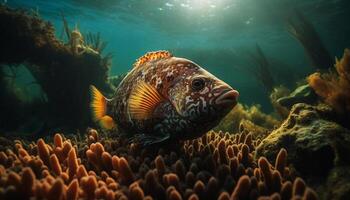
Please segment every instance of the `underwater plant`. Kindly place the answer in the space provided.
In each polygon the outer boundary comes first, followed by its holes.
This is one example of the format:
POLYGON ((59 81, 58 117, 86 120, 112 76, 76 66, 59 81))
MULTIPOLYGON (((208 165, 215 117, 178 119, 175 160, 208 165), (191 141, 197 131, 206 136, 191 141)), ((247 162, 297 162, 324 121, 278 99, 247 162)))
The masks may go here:
POLYGON ((348 126, 348 119, 350 119, 350 84, 350 50, 345 48, 343 56, 340 60, 336 59, 335 68, 335 72, 331 71, 327 73, 323 73, 317 72, 310 75, 307 79, 308 83, 323 100, 333 108, 334 108, 337 113, 344 117, 344 124, 348 126))
POLYGON ((288 31, 296 40, 300 42, 309 58, 313 67, 317 69, 328 69, 333 65, 334 61, 322 41, 320 37, 312 23, 303 15, 301 11, 294 9, 293 15, 287 19, 287 23, 288 31))
POLYGON ((260 142, 243 130, 240 134, 233 135, 212 131, 197 139, 184 142, 175 147, 147 149, 143 149, 135 144, 129 144, 121 138, 100 134, 95 130, 91 129, 85 137, 74 137, 69 139, 60 134, 56 134, 53 138, 53 142, 47 143, 52 140, 39 139, 36 143, 22 140, 9 141, 2 138, 4 145, 0 151, 0 199, 28 199, 32 198, 43 199, 131 199, 139 200, 146 199, 165 199, 174 200, 189 199, 193 200, 204 199, 216 199, 220 200, 237 199, 289 199, 293 198, 311 200, 318 198, 314 190, 307 186, 303 179, 297 177, 287 162, 287 153, 286 149, 281 149, 274 162, 268 160, 264 157, 254 158, 255 148, 260 142))
POLYGON ((259 105, 247 106, 240 103, 238 103, 236 107, 231 110, 221 121, 219 125, 214 129, 218 131, 220 131, 219 130, 231 132, 237 132, 239 131, 242 120, 247 120, 258 126, 262 127, 266 130, 270 130, 274 128, 280 124, 280 121, 272 116, 267 114, 263 113, 259 105))
MULTIPOLYGON (((67 41, 69 41, 71 36, 71 33, 69 25, 65 17, 63 12, 61 12, 61 14, 63 25, 63 30, 62 35, 64 31, 65 35, 66 34, 67 41)), ((61 37, 62 39, 64 38, 62 37, 61 37)))
POLYGON ((85 43, 96 51, 100 53, 102 53, 106 47, 108 43, 102 40, 100 32, 96 33, 96 34, 89 32, 86 34, 85 35, 85 43))
MULTIPOLYGON (((65 17, 63 12, 61 12, 61 14, 63 25, 63 30, 62 34, 64 33, 65 33, 66 37, 67 46, 71 46, 70 47, 73 53, 78 54, 90 53, 91 54, 102 54, 106 47, 108 43, 102 40, 100 32, 96 33, 89 32, 85 34, 82 34, 79 30, 77 24, 73 30, 70 28, 68 23, 65 17)), ((108 54, 103 57, 104 60, 111 60, 112 56, 109 52, 108 54)), ((62 35, 61 39, 64 40, 62 35)))
POLYGON ((254 66, 250 67, 250 71, 256 78, 265 88, 268 93, 269 93, 274 90, 273 89, 275 85, 275 82, 270 70, 270 65, 268 60, 261 48, 257 43, 256 45, 256 49, 255 53, 250 53, 249 55, 252 62, 254 66))

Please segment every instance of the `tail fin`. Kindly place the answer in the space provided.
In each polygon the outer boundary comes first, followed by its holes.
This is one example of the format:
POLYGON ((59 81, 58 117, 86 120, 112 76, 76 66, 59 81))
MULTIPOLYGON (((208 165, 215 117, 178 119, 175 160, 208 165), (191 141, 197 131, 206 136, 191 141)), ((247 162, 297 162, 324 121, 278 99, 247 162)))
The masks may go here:
POLYGON ((106 129, 111 129, 116 126, 115 125, 114 121, 110 116, 106 115, 107 111, 107 100, 97 88, 92 85, 90 86, 91 98, 90 106, 92 113, 92 115, 94 122, 98 122, 100 125, 102 127, 106 129))

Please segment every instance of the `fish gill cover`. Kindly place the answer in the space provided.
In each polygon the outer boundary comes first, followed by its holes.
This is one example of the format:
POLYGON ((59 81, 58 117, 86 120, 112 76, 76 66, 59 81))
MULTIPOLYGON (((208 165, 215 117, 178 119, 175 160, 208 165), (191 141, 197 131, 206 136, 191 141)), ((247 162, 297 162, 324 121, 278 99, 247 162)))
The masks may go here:
MULTIPOLYGON (((0 14, 0 199, 203 199, 347 199, 350 195, 350 125, 349 103, 350 73, 350 26, 347 26, 350 13, 350 1, 344 0, 281 0, 149 0, 114 0, 12 1, 1 1, 0 14), (183 119, 187 102, 208 93, 204 90, 214 75, 226 89, 222 94, 224 98, 239 95, 231 89, 237 89, 240 94, 237 105, 231 110, 213 113, 195 110, 191 115, 190 125, 198 117, 201 122, 192 129, 183 129, 183 124, 174 124, 175 119, 183 119), (144 68, 153 73, 167 66, 162 64, 169 55, 187 59, 209 72, 186 80, 188 71, 183 71, 179 79, 168 79, 172 89, 168 96, 158 79, 146 79, 144 68), (135 129, 123 129, 121 121, 112 112, 129 116, 129 112, 101 100, 114 99, 116 94, 128 96, 127 83, 143 83, 129 89, 135 101, 129 106, 138 120, 135 129), (167 132, 189 135, 191 139, 172 138, 154 143, 156 131, 141 132, 157 125, 164 115, 171 125, 167 132), (91 84, 101 91, 93 105, 100 110, 98 119, 91 116, 91 84), (139 79, 131 79, 129 73, 140 69, 139 79), (103 129, 106 121, 100 118, 106 119, 112 130, 103 129), (193 92, 183 92, 193 84, 193 92), (161 50, 166 54, 148 53, 161 50), (139 57, 139 64, 132 66, 139 57), (143 119, 154 121, 145 123, 143 119)), ((167 68, 163 69, 168 78, 173 73, 167 68)), ((117 105, 129 105, 127 101, 117 105)), ((201 99, 197 105, 204 105, 201 99)))

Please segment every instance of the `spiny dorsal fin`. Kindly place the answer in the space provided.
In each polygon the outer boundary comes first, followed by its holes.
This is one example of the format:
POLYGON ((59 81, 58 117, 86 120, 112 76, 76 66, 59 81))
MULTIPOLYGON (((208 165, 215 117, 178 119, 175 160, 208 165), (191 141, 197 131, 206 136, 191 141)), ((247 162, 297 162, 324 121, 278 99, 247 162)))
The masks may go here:
POLYGON ((134 67, 137 67, 147 62, 156 60, 161 59, 168 58, 172 57, 172 55, 169 51, 161 50, 159 51, 149 52, 147 53, 143 56, 138 59, 137 60, 134 64, 134 67))
POLYGON ((132 92, 131 92, 128 103, 128 108, 130 115, 132 119, 142 120, 149 119, 151 118, 154 110, 158 104, 164 100, 163 96, 152 86, 144 82, 140 82, 132 92))

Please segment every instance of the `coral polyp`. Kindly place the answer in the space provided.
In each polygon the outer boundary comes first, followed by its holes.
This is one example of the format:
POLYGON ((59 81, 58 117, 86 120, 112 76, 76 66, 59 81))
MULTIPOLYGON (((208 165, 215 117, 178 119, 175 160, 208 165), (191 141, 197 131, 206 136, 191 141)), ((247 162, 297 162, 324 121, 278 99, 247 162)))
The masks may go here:
POLYGON ((274 161, 269 161, 264 157, 254 159, 255 149, 260 141, 253 138, 251 133, 243 131, 239 134, 233 135, 226 133, 212 131, 198 139, 181 142, 180 148, 156 149, 142 149, 136 144, 129 144, 121 138, 98 134, 96 130, 90 129, 85 138, 78 137, 66 138, 62 134, 57 134, 50 140, 39 139, 36 143, 22 140, 14 140, 14 146, 0 152, 0 199, 29 199, 33 197, 37 199, 166 199, 174 200, 183 199, 217 199, 221 200, 230 199, 317 199, 317 195, 301 178, 296 176, 293 170, 288 167, 286 150, 282 148, 274 161))

